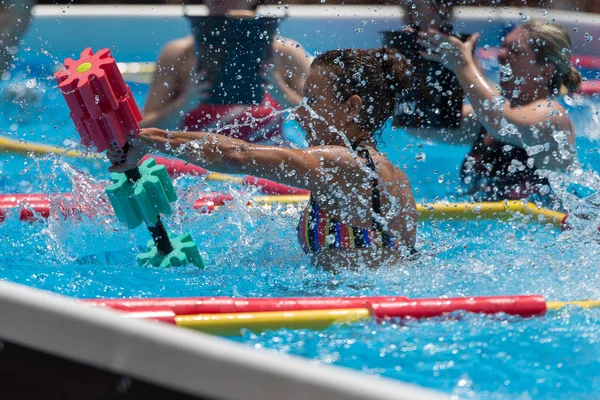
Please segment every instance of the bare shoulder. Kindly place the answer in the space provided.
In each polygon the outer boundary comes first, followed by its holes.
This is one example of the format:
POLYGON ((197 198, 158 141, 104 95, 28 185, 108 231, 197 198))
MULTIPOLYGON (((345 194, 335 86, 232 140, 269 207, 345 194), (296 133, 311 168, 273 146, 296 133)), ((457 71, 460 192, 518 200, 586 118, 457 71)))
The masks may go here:
POLYGON ((309 58, 309 55, 300 43, 292 39, 285 37, 277 37, 273 42, 273 50, 280 55, 293 57, 300 57, 309 58))
POLYGON ((183 38, 173 40, 169 42, 163 47, 159 60, 163 65, 176 65, 180 63, 186 59, 194 55, 194 39, 191 35, 183 38))
POLYGON ((399 184, 404 186, 408 181, 408 177, 406 173, 402 170, 396 166, 388 159, 383 155, 379 155, 374 161, 378 168, 379 173, 384 180, 399 184))
POLYGON ((332 168, 341 167, 340 171, 344 171, 344 168, 351 166, 358 166, 358 157, 345 146, 335 145, 324 145, 322 146, 317 146, 306 148, 305 152, 309 157, 317 159, 322 166, 328 168, 332 168))
MULTIPOLYGON (((312 159, 315 164, 318 163, 323 172, 341 181, 359 184, 363 183, 368 176, 369 170, 365 164, 365 160, 355 152, 350 150, 344 146, 331 146, 318 146, 306 149, 306 154, 312 159)), ((394 195, 398 195, 402 193, 412 193, 408 177, 405 172, 398 168, 384 155, 380 153, 375 154, 371 153, 376 167, 380 182, 385 183, 389 190, 394 195)))

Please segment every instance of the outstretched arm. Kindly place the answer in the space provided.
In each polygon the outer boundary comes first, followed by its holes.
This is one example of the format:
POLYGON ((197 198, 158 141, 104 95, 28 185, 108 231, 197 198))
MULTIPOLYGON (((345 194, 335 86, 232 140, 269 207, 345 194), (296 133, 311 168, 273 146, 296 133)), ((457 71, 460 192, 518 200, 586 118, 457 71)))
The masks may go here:
POLYGON ((110 150, 107 154, 114 164, 110 171, 124 171, 135 167, 140 159, 148 152, 157 150, 163 153, 174 156, 217 172, 236 174, 247 174, 314 191, 325 190, 331 185, 332 176, 338 176, 334 172, 344 170, 357 162, 345 148, 337 146, 329 146, 299 150, 269 146, 254 145, 244 141, 213 133, 199 132, 170 132, 153 128, 143 129, 139 136, 130 140, 129 150, 126 155, 120 150, 110 150))

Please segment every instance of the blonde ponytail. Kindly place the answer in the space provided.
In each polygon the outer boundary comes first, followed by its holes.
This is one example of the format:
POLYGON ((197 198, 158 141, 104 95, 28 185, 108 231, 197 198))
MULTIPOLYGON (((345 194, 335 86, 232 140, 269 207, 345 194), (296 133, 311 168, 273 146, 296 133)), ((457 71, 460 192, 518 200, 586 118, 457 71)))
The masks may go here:
POLYGON ((582 81, 582 78, 580 73, 575 67, 571 65, 568 73, 563 77, 562 84, 567 88, 569 92, 574 92, 578 90, 580 85, 582 81))

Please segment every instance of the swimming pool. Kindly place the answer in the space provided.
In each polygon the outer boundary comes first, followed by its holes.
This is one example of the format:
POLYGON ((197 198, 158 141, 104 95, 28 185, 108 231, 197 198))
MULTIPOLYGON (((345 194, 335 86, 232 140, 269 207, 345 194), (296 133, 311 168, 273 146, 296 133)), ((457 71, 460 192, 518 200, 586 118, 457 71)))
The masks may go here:
MULTIPOLYGON (((208 183, 194 177, 177 180, 182 200, 177 213, 168 223, 181 231, 192 231, 209 267, 201 271, 190 268, 172 270, 142 269, 135 266, 135 248, 145 245, 147 234, 142 227, 130 232, 100 211, 92 218, 65 221, 50 218, 47 222, 24 224, 11 214, 0 227, 0 278, 76 297, 287 296, 390 295, 425 297, 537 293, 553 300, 599 298, 597 262, 600 249, 594 229, 563 233, 535 224, 488 222, 457 223, 440 222, 420 224, 418 246, 422 257, 402 268, 373 270, 332 275, 310 265, 297 244, 294 229, 298 214, 287 206, 247 210, 244 201, 254 193, 250 189, 236 195, 232 205, 209 215, 196 214, 185 202, 204 191, 222 190, 235 192, 240 187, 208 183)), ((248 345, 284 354, 297 354, 325 364, 343 365, 374 375, 394 378, 450 392, 460 397, 515 398, 593 398, 600 388, 599 337, 598 311, 567 309, 536 319, 502 318, 465 314, 419 321, 366 322, 317 332, 302 330, 283 330, 256 335, 248 332, 238 340, 248 345)), ((37 65, 13 75, 10 82, 32 86, 13 101, 3 101, 0 125, 15 138, 66 145, 77 138, 62 99, 48 79, 49 65, 37 65)), ((90 186, 105 178, 106 162, 69 161, 3 156, 0 192, 52 192, 73 190, 93 211, 107 206, 99 192, 90 186)), ((463 200, 457 192, 458 168, 467 149, 421 143, 388 128, 384 135, 385 150, 396 165, 402 166, 411 179, 417 200, 463 200)), ((591 102, 583 107, 571 107, 578 133, 578 155, 583 166, 566 181, 580 181, 579 191, 599 189, 600 154, 593 117, 597 103, 591 102)), ((137 102, 142 104, 147 87, 140 85, 133 87, 137 102)), ((576 197, 560 192, 568 206, 578 202, 576 197)), ((294 137, 296 129, 290 122, 287 133, 294 137)), ((555 176, 558 188, 565 177, 555 176)))

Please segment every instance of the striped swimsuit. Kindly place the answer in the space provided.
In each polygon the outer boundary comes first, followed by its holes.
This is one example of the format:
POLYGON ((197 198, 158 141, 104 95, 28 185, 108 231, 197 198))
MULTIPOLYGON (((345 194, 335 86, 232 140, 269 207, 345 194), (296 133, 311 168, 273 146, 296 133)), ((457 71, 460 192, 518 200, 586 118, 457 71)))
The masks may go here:
MULTIPOLYGON (((311 194, 309 204, 302 215, 297 228, 298 238, 305 253, 317 253, 326 249, 357 249, 374 247, 395 249, 401 247, 401 242, 384 231, 380 223, 374 217, 372 228, 359 228, 346 225, 328 216, 322 211, 311 194)), ((373 210, 376 214, 381 215, 380 196, 377 177, 372 177, 372 202, 373 210)), ((372 170, 376 172, 374 163, 367 149, 355 143, 351 146, 366 161, 366 165, 372 170)))

